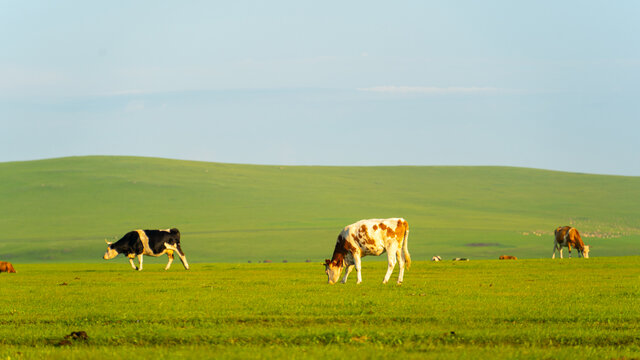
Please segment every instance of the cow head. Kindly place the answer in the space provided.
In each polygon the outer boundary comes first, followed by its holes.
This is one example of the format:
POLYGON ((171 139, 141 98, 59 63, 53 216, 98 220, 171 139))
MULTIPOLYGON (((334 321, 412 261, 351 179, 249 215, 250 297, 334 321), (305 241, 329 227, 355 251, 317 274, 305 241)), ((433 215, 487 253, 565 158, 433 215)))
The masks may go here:
POLYGON ((105 238, 105 241, 107 244, 108 245, 107 250, 104 255, 102 259, 107 260, 115 258, 118 254, 119 253, 115 250, 111 248, 112 243, 107 241, 105 238))
POLYGON ((332 261, 328 259, 326 259, 324 264, 325 268, 325 273, 327 274, 328 278, 328 283, 331 284, 335 284, 338 280, 343 268, 343 262, 341 261, 336 260, 332 261))
POLYGON ((585 245, 582 251, 582 256, 585 258, 589 258, 590 245, 589 247, 589 245, 585 245))

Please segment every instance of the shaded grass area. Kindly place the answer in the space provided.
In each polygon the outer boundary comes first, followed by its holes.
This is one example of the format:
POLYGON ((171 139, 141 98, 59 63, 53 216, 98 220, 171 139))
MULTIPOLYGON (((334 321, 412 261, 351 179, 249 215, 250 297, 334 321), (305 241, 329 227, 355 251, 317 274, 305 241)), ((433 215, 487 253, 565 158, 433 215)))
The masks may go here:
MULTIPOLYGON (((64 262, 100 262, 105 248, 104 239, 113 240, 134 229, 179 228, 183 235, 183 246, 191 262, 304 261, 320 261, 331 254, 338 232, 346 225, 365 218, 405 217, 410 225, 410 251, 415 259, 429 259, 433 256, 493 259, 505 253, 523 258, 550 257, 552 250, 552 232, 558 225, 577 226, 593 248, 592 256, 640 255, 640 228, 636 220, 640 217, 640 178, 564 173, 529 169, 494 167, 340 167, 235 165, 147 158, 95 156, 0 164, 0 259, 23 263, 64 262), (469 243, 501 244, 493 247, 469 247, 469 243)), ((149 263, 167 262, 149 258, 149 263)))
POLYGON ((194 264, 192 270, 173 269, 165 273, 160 265, 151 265, 141 272, 128 271, 125 264, 81 264, 23 265, 17 274, 0 276, 3 292, 10 288, 11 297, 0 297, 0 358, 76 357, 101 358, 130 356, 131 351, 144 358, 162 358, 178 355, 189 358, 209 357, 248 358, 314 358, 339 355, 351 350, 366 358, 401 356, 412 358, 541 358, 631 358, 640 356, 640 257, 586 259, 453 262, 433 263, 415 261, 402 286, 380 284, 387 268, 378 262, 365 261, 363 265, 363 284, 357 285, 353 282, 328 286, 320 264, 194 264), (87 331, 89 340, 59 345, 65 334, 80 330, 87 331))

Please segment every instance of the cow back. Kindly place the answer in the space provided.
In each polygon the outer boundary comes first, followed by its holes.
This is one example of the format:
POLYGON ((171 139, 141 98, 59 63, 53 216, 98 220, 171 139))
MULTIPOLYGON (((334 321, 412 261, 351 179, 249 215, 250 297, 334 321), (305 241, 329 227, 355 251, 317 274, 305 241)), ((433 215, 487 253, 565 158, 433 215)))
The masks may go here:
POLYGON ((166 248, 164 244, 167 243, 175 246, 179 246, 180 242, 180 233, 178 229, 172 228, 173 229, 159 230, 137 230, 143 232, 146 237, 145 251, 150 253, 147 255, 152 255, 162 253, 166 248))
POLYGON ((0 264, 0 272, 15 273, 17 273, 16 272, 12 264, 8 262, 1 261, 0 264))

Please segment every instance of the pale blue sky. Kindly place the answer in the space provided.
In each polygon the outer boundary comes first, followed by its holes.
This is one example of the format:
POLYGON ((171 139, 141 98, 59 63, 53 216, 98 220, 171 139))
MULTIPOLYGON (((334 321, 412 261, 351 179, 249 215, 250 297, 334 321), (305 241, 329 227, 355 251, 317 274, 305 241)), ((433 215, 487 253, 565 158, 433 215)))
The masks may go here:
POLYGON ((640 1, 304 1, 16 1, 0 0, 0 162, 78 155, 134 155, 235 163, 303 165, 506 165, 583 172, 640 176, 640 90, 640 1))

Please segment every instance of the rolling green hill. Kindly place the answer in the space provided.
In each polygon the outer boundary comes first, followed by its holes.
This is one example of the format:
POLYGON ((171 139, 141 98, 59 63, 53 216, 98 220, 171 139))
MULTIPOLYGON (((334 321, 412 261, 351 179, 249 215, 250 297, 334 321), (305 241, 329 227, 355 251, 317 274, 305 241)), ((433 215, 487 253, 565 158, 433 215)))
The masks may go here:
MULTIPOLYGON (((343 226, 364 218, 403 217, 410 223, 409 248, 414 259, 425 260, 436 254, 445 257, 495 258, 503 253, 524 258, 550 257, 552 253, 552 233, 556 226, 570 224, 580 229, 586 243, 593 245, 591 256, 640 255, 640 177, 602 176, 517 168, 493 167, 341 167, 238 165, 148 158, 91 156, 20 162, 0 163, 0 259, 18 262, 99 262, 105 249, 104 239, 114 240, 132 229, 177 227, 181 230, 183 246, 190 262, 303 261, 319 261, 331 255, 337 235, 343 226)), ((147 257, 144 262, 166 263, 166 257, 155 259, 147 257)))

